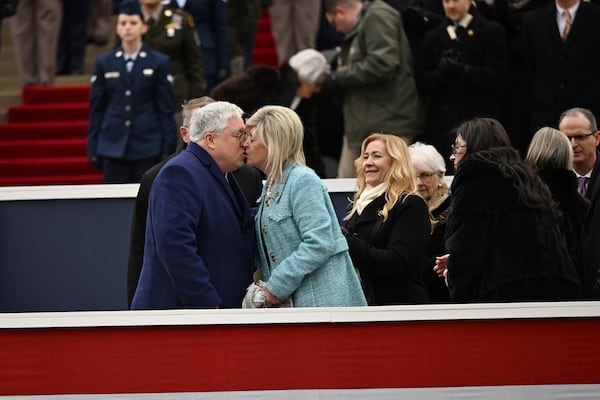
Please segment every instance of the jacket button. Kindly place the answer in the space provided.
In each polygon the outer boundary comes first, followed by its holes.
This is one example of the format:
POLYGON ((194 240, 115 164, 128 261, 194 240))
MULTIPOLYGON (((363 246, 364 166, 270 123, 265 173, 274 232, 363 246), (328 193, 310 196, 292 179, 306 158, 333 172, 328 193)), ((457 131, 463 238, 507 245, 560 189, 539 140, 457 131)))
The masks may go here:
POLYGON ((131 122, 128 120, 126 120, 124 124, 126 125, 124 126, 130 126, 131 122))
POLYGON ((127 112, 131 111, 131 106, 130 105, 126 105, 125 108, 125 109, 127 112))
POLYGON ((276 258, 274 253, 270 253, 271 260, 274 262, 276 261, 276 258))
POLYGON ((264 225, 262 230, 263 230, 264 233, 267 233, 268 231, 268 229, 266 225, 264 225))
POLYGON ((125 92, 125 96, 131 96, 132 93, 131 90, 126 90, 125 92))

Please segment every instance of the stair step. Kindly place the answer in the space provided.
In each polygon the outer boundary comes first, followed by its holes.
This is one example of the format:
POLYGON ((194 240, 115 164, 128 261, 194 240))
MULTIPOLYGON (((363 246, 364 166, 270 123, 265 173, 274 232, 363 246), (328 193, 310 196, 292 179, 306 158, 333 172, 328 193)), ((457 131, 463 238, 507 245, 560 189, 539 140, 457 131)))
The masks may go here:
POLYGON ((87 156, 76 156, 72 157, 34 157, 15 159, 0 159, 0 177, 35 176, 69 175, 70 174, 77 175, 98 173, 98 171, 92 168, 89 164, 87 156))
POLYGON ((89 101, 89 94, 90 90, 89 85, 75 85, 71 86, 28 86, 23 89, 23 104, 34 104, 55 103, 57 99, 65 103, 83 103, 89 101))
POLYGON ((78 138, 74 139, 52 139, 30 140, 8 140, 0 142, 0 158, 38 157, 66 157, 79 156, 87 153, 87 143, 85 138, 78 138))
POLYGON ((7 114, 7 119, 9 123, 16 122, 47 121, 87 120, 89 116, 89 103, 85 102, 74 102, 72 103, 41 104, 27 104, 9 107, 7 114))
POLYGON ((85 120, 65 121, 33 122, 19 122, 0 125, 0 141, 9 140, 16 140, 20 139, 34 141, 38 139, 57 139, 80 138, 85 138, 87 132, 88 122, 86 118, 85 120))
POLYGON ((272 66, 278 66, 277 52, 273 49, 255 49, 253 53, 253 64, 262 64, 272 66))
POLYGON ((97 184, 102 183, 103 179, 102 174, 98 172, 90 174, 83 173, 70 175, 38 176, 39 175, 21 176, 8 176, 6 177, 0 176, 0 186, 21 186, 44 185, 59 185, 82 184, 97 184))

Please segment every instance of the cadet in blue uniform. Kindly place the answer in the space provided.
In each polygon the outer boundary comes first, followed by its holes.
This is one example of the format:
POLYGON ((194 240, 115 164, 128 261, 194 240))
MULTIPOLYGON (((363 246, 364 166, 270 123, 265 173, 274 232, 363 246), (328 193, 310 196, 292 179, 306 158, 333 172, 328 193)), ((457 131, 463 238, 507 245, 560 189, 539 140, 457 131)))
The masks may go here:
POLYGON ((121 40, 121 46, 97 58, 91 81, 90 106, 90 118, 87 136, 88 155, 91 165, 102 169, 105 183, 116 183, 139 182, 145 171, 175 150, 176 138, 174 134, 176 127, 173 116, 175 102, 168 56, 148 48, 142 42, 142 36, 146 30, 138 0, 126 0, 121 3, 117 19, 117 33, 121 40))

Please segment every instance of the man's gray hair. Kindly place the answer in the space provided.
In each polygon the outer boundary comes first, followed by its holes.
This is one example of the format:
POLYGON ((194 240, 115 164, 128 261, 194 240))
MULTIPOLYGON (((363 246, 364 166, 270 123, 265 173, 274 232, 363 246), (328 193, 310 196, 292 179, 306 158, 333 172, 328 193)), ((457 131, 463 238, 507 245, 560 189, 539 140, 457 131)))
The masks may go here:
POLYGON ((194 111, 190 123, 189 133, 190 141, 195 142, 202 140, 207 132, 212 132, 219 136, 227 126, 231 117, 242 117, 243 113, 242 109, 234 104, 223 101, 213 102, 195 110, 194 111))

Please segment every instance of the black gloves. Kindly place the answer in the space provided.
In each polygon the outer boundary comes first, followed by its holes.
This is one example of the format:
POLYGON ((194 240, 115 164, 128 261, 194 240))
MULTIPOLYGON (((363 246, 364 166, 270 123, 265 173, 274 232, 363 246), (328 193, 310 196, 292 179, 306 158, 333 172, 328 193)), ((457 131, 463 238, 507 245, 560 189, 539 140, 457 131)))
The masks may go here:
POLYGON ((443 53, 438 65, 438 70, 442 79, 446 80, 455 79, 461 79, 467 69, 467 66, 462 59, 462 56, 457 52, 453 50, 448 50, 443 53))
POLYGON ((96 156, 91 156, 93 157, 89 157, 89 162, 92 168, 97 169, 101 169, 101 164, 99 158, 96 156))

